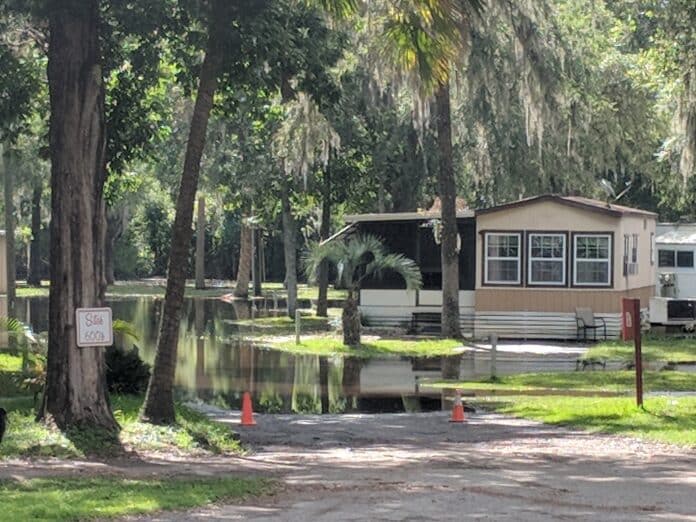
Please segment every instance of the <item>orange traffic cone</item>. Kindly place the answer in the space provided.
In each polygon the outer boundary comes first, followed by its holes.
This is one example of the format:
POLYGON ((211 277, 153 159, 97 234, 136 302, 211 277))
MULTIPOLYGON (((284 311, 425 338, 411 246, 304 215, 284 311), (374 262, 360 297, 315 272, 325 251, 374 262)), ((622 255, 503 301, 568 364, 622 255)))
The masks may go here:
POLYGON ((256 424, 253 417, 252 404, 251 397, 249 392, 244 392, 243 398, 241 420, 241 426, 252 426, 256 424))
POLYGON ((455 399, 454 403, 451 417, 450 422, 455 423, 465 423, 465 418, 464 411, 461 399, 461 395, 459 390, 455 390, 455 399))

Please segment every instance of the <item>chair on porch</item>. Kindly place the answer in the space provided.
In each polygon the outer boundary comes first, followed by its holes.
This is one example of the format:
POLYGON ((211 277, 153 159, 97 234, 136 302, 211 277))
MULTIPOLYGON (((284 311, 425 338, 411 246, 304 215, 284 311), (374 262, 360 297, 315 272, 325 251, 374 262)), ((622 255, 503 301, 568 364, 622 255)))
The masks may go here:
POLYGON ((603 330, 604 340, 607 340, 607 334, 606 323, 604 319, 600 317, 595 317, 591 308, 585 307, 577 307, 576 312, 577 340, 580 340, 580 334, 582 331, 584 341, 587 341, 587 330, 593 330, 593 339, 597 341, 597 330, 601 328, 603 330))

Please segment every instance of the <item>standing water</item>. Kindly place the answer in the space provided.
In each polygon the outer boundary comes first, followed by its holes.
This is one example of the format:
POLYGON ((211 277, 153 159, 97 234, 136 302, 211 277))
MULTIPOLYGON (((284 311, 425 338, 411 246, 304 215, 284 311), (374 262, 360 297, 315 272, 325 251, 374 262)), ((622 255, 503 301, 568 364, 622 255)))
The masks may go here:
MULTIPOLYGON (((285 311, 273 309, 272 300, 240 301, 227 302, 209 298, 186 298, 180 328, 175 381, 177 398, 181 400, 199 400, 225 408, 240 409, 243 392, 250 391, 257 411, 276 413, 404 412, 442 409, 444 402, 441 392, 418 385, 424 379, 442 379, 458 371, 461 378, 486 377, 491 366, 487 354, 470 352, 451 358, 396 357, 364 358, 337 356, 297 355, 268 348, 263 344, 264 326, 255 323, 254 318, 282 315, 285 311)), ((142 358, 151 365, 154 360, 163 299, 150 297, 114 298, 107 303, 113 310, 113 318, 130 322, 139 336, 137 340, 117 339, 117 343, 127 348, 137 347, 142 358)), ((48 298, 43 298, 18 299, 17 316, 39 333, 48 329, 48 298)), ((498 374, 526 371, 571 369, 571 359, 548 360, 516 358, 507 362, 498 358, 498 374)))

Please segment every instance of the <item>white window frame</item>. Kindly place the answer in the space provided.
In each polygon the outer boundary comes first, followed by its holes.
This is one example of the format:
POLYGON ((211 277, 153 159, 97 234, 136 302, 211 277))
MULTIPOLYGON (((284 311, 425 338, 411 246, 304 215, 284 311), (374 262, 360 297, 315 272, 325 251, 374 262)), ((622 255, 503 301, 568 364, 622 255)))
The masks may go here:
POLYGON ((573 235, 573 286, 582 287, 612 287, 613 257, 613 251, 612 238, 611 234, 583 233, 578 233, 573 235), (606 238, 608 241, 608 259, 578 259, 577 254, 577 244, 578 238, 586 238, 584 237, 599 238, 606 238), (606 262, 608 269, 607 273, 608 277, 607 283, 587 282, 578 282, 577 278, 578 274, 578 263, 587 262, 600 262, 602 261, 606 262))
POLYGON ((566 234, 562 233, 529 232, 528 236, 527 253, 528 251, 527 268, 527 284, 530 286, 567 286, 566 278, 567 270, 567 253, 566 234), (560 258, 532 257, 532 241, 533 237, 553 237, 562 239, 562 257, 560 258), (532 265, 533 261, 562 261, 562 279, 560 282, 538 281, 533 281, 533 274, 532 265))
POLYGON ((521 284, 522 251, 523 247, 522 234, 517 232, 486 232, 484 235, 484 284, 489 285, 498 285, 517 286, 521 284), (518 253, 517 257, 511 257, 489 256, 488 251, 489 237, 501 237, 517 236, 518 241, 518 253), (517 260, 517 279, 514 281, 502 281, 489 279, 488 272, 488 261, 504 261, 517 260))

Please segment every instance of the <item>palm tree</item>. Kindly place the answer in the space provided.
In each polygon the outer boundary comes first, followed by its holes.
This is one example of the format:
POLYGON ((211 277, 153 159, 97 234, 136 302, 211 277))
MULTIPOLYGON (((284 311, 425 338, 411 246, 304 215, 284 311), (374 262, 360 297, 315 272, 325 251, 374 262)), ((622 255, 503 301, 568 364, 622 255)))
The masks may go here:
POLYGON ((407 289, 418 289, 422 286, 421 272, 414 261, 400 254, 388 254, 380 239, 372 235, 357 235, 345 240, 335 240, 318 245, 310 251, 305 261, 307 274, 310 280, 316 280, 322 262, 327 261, 335 265, 338 272, 337 279, 349 291, 342 311, 343 341, 345 345, 355 347, 360 345, 361 326, 358 305, 359 292, 364 282, 372 278, 378 278, 387 272, 396 273, 403 278, 407 289))
POLYGON ((396 65, 399 74, 406 76, 420 97, 434 96, 439 159, 438 190, 441 202, 442 239, 441 244, 442 280, 442 336, 454 338, 460 337, 459 316, 459 253, 457 244, 456 191, 451 133, 450 92, 449 88, 451 67, 466 46, 470 18, 480 13, 483 7, 483 0, 393 0, 387 3, 384 27, 384 49, 396 65))

